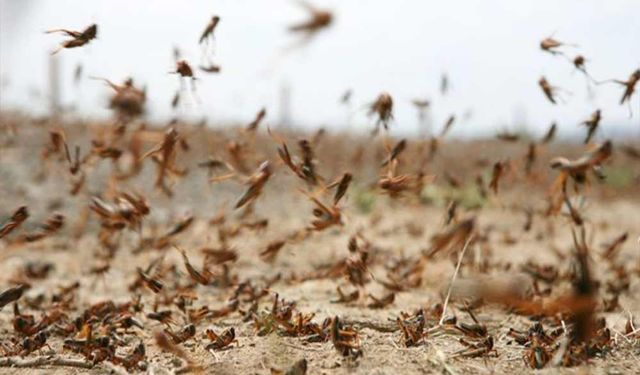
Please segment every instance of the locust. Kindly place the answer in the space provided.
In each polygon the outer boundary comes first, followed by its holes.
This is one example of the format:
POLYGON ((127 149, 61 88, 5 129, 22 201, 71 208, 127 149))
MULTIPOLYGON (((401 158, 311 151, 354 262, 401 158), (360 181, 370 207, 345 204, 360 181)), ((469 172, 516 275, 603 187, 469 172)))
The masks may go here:
POLYGON ((493 167, 491 180, 489 184, 489 188, 493 190, 494 194, 498 194, 498 190, 500 177, 501 177, 505 168, 505 162, 499 161, 495 163, 494 163, 493 167))
POLYGON ((301 173, 306 181, 308 181, 312 185, 317 185, 320 178, 316 171, 314 160, 314 155, 313 150, 309 141, 305 139, 299 140, 299 146, 301 151, 302 159, 302 163, 299 168, 301 173))
POLYGON ((232 327, 217 335, 212 329, 207 329, 205 332, 206 337, 211 341, 206 347, 207 350, 221 350, 227 347, 236 341, 235 331, 236 330, 232 327))
POLYGON ((353 93, 353 90, 351 89, 347 89, 347 91, 346 89, 340 97, 339 102, 339 103, 343 105, 348 105, 350 104, 353 93))
POLYGON ((587 135, 584 142, 586 145, 590 142, 594 135, 600 123, 602 117, 601 115, 601 111, 602 110, 598 109, 594 112, 593 112, 589 119, 582 122, 581 125, 584 125, 587 129, 587 135))
POLYGON ((507 131, 501 131, 503 132, 499 132, 496 136, 496 138, 502 141, 509 142, 516 142, 521 139, 519 134, 511 133, 507 131))
POLYGON ((236 250, 232 248, 229 249, 224 247, 219 249, 205 248, 200 249, 200 252, 205 255, 205 263, 218 265, 223 264, 229 262, 235 262, 238 258, 238 254, 236 250))
POLYGON ((494 340, 492 336, 487 336, 484 340, 480 341, 474 341, 470 342, 462 338, 458 341, 466 347, 466 348, 458 352, 454 353, 454 356, 458 356, 476 358, 474 357, 484 356, 496 351, 494 347, 494 340))
MULTIPOLYGON (((625 87, 625 90, 620 100, 620 105, 623 105, 625 102, 631 104, 631 98, 635 91, 635 87, 639 80, 640 82, 640 69, 636 69, 636 70, 632 72, 627 80, 621 80, 613 79, 597 82, 599 84, 610 82, 616 83, 625 87)), ((631 108, 630 113, 631 115, 631 108)))
POLYGON ((154 248, 161 249, 169 245, 174 237, 188 229, 194 221, 194 215, 186 215, 181 218, 171 227, 163 234, 152 241, 154 248))
POLYGON ((34 242, 39 241, 54 234, 60 230, 64 226, 65 220, 64 216, 56 213, 52 215, 41 225, 39 229, 32 232, 25 233, 20 236, 16 241, 19 243, 24 242, 34 242))
POLYGON ((620 104, 624 104, 626 102, 631 102, 631 97, 635 91, 635 87, 638 81, 640 81, 640 69, 637 69, 632 73, 627 81, 619 80, 615 82, 621 85, 625 86, 625 91, 620 101, 620 104))
POLYGON ((407 190, 411 190, 411 186, 414 181, 413 176, 407 175, 396 175, 396 171, 395 173, 397 163, 394 161, 390 166, 389 170, 386 175, 387 176, 382 176, 378 182, 378 186, 384 191, 388 193, 392 197, 397 197, 401 193, 407 190))
POLYGON ((309 13, 310 17, 306 20, 289 26, 289 32, 301 32, 310 35, 312 35, 323 29, 325 29, 330 26, 333 20, 333 16, 330 11, 317 8, 311 4, 303 0, 298 0, 298 4, 300 5, 309 13))
POLYGON ((73 77, 73 84, 77 86, 80 82, 82 78, 84 69, 82 64, 80 63, 78 63, 75 67, 73 77))
POLYGON ((164 332, 170 337, 174 344, 180 344, 190 339, 195 336, 196 332, 196 328, 194 324, 187 324, 178 331, 174 333, 171 329, 167 328, 164 329, 164 332))
POLYGON ((537 160, 538 150, 537 146, 535 142, 530 142, 528 146, 527 152, 525 156, 525 172, 527 175, 531 175, 534 166, 537 160))
POLYGON ((208 73, 220 73, 221 69, 222 68, 218 65, 211 63, 207 65, 200 65, 199 68, 202 71, 208 73))
POLYGON ((199 39, 199 43, 201 44, 206 42, 209 40, 213 40, 215 37, 214 33, 220 21, 220 17, 216 15, 212 16, 209 22, 206 26, 201 35, 199 39))
POLYGON ((180 81, 181 89, 184 90, 185 88, 185 81, 182 79, 188 79, 191 83, 191 91, 194 92, 196 91, 196 87, 195 82, 197 78, 195 77, 193 68, 191 66, 186 60, 183 59, 176 61, 175 71, 168 72, 171 74, 176 74, 180 76, 180 81))
POLYGON ((23 293, 29 286, 22 284, 15 287, 10 288, 1 292, 0 295, 0 310, 6 305, 16 301, 22 297, 23 293))
POLYGON ((387 166, 390 162, 394 160, 405 150, 407 142, 406 139, 402 139, 394 146, 389 155, 387 159, 385 159, 381 165, 382 167, 387 166))
POLYGON ((246 128, 247 131, 255 131, 266 116, 267 113, 266 108, 261 108, 263 109, 260 109, 256 115, 256 116, 253 121, 248 124, 246 128))
POLYGON ((359 299, 360 294, 358 289, 357 291, 357 289, 350 293, 346 294, 342 291, 342 290, 339 285, 336 289, 338 296, 339 296, 337 300, 333 300, 330 302, 335 303, 350 303, 355 301, 359 299))
POLYGON ((172 316, 173 316, 173 314, 171 310, 164 310, 160 311, 155 311, 147 314, 147 318, 157 321, 168 326, 169 326, 176 323, 172 316))
POLYGON ((306 182, 311 185, 316 185, 318 182, 319 176, 316 175, 315 168, 313 161, 313 154, 309 142, 301 139, 300 146, 302 153, 303 161, 297 165, 294 161, 285 142, 281 140, 281 146, 277 150, 281 160, 295 175, 306 182))
POLYGON ((440 92, 442 96, 444 96, 448 93, 450 85, 449 78, 447 74, 446 73, 442 73, 440 77, 440 92))
POLYGON ((193 70, 190 65, 186 60, 179 60, 176 62, 176 66, 175 71, 171 72, 171 73, 180 75, 181 77, 195 79, 194 77, 193 70))
POLYGON ((184 171, 179 170, 175 165, 176 153, 176 145, 179 139, 179 133, 172 127, 166 131, 162 142, 157 145, 142 156, 139 160, 143 160, 151 156, 156 157, 157 169, 157 173, 155 182, 155 186, 165 193, 166 195, 171 196, 172 192, 166 184, 165 178, 167 175, 172 173, 176 175, 184 174, 184 171))
POLYGON ((234 170, 232 166, 220 159, 211 156, 204 161, 197 163, 198 167, 202 168, 206 168, 208 172, 209 178, 211 180, 217 178, 213 176, 213 172, 218 169, 226 169, 232 171, 234 170))
POLYGON ((67 49, 80 47, 85 45, 97 37, 98 26, 96 24, 92 24, 81 31, 76 31, 65 29, 54 29, 45 32, 48 33, 62 33, 72 38, 61 43, 59 47, 51 53, 52 55, 57 53, 61 50, 67 48, 67 49))
POLYGON ((445 136, 450 130, 454 123, 455 123, 456 117, 454 114, 451 114, 447 119, 440 133, 439 137, 441 138, 445 136))
POLYGON ((552 86, 547 80, 544 76, 539 79, 538 83, 541 89, 548 100, 553 104, 557 104, 556 99, 556 97, 557 87, 552 86))
POLYGON ((377 117, 376 124, 374 131, 374 135, 379 130, 379 126, 383 125, 384 129, 387 130, 389 122, 393 119, 393 99, 389 93, 384 92, 378 95, 376 100, 369 105, 369 110, 368 115, 371 116, 375 115, 377 117))
POLYGON ((587 60, 584 56, 580 55, 577 55, 571 62, 575 68, 577 70, 584 74, 591 82, 597 83, 597 81, 588 73, 586 69, 585 64, 587 60))
POLYGON ((341 209, 337 206, 338 202, 335 202, 331 205, 325 205, 316 197, 310 194, 303 192, 311 201, 316 206, 313 210, 314 220, 312 220, 311 225, 308 229, 315 231, 321 231, 326 229, 335 225, 343 225, 341 209))
POLYGON ((149 267, 147 271, 143 271, 141 268, 137 268, 138 275, 141 282, 143 284, 154 293, 159 293, 163 289, 164 285, 161 281, 152 277, 148 275, 149 267))
POLYGON ((452 200, 447 207, 446 217, 445 220, 445 224, 448 225, 456 221, 457 211, 459 203, 459 201, 457 200, 452 200))
POLYGON ((281 240, 277 240, 269 243, 266 247, 260 254, 261 259, 267 262, 272 263, 280 250, 283 248, 287 241, 281 240))
POLYGON ((557 49, 563 46, 575 46, 575 44, 570 44, 562 42, 557 40, 552 37, 547 37, 540 42, 540 48, 544 51, 549 53, 553 55, 562 54, 564 54, 560 51, 557 49))
POLYGON ((9 220, 4 224, 0 228, 0 239, 6 236, 16 229, 20 227, 25 220, 29 217, 29 214, 27 206, 20 206, 11 216, 9 220))
POLYGON ((39 350, 45 346, 48 346, 47 342, 48 334, 47 330, 41 330, 31 337, 27 337, 23 339, 19 346, 16 350, 15 354, 19 355, 24 356, 28 355, 35 351, 39 350))
POLYGON ((625 101, 629 106, 629 113, 630 117, 632 116, 631 103, 631 98, 634 94, 636 85, 640 79, 640 69, 633 71, 627 80, 616 80, 616 79, 599 82, 598 83, 612 82, 616 83, 625 87, 625 90, 620 100, 620 105, 624 105, 625 101))
POLYGON ((402 334, 402 338, 401 343, 406 347, 418 346, 423 342, 423 338, 427 335, 424 331, 425 325, 425 321, 424 310, 420 309, 416 314, 415 319, 411 319, 414 321, 407 321, 400 317, 396 318, 396 323, 400 329, 402 334))
POLYGON ((114 93, 109 102, 109 107, 115 111, 121 116, 126 118, 129 117, 133 118, 144 113, 144 105, 146 101, 146 90, 135 87, 133 78, 129 77, 125 79, 122 84, 116 84, 106 78, 94 77, 90 77, 93 79, 102 81, 112 89, 114 93))
POLYGON ((431 104, 431 102, 429 100, 425 99, 412 99, 410 103, 420 111, 423 111, 428 108, 431 104))
POLYGON ((369 293, 369 298, 372 298, 372 302, 366 306, 369 308, 372 309, 381 309, 386 307, 394 302, 395 298, 395 294, 394 293, 390 293, 381 298, 378 298, 370 294, 369 293))
POLYGON ((260 195, 264 186, 268 180, 271 175, 271 170, 269 161, 266 161, 261 164, 253 175, 249 177, 246 183, 249 187, 247 191, 242 195, 236 203, 234 207, 236 209, 240 208, 253 201, 260 195))
POLYGON ((329 185, 327 188, 329 188, 333 185, 337 186, 334 196, 333 201, 333 205, 337 205, 339 201, 343 198, 347 191, 353 178, 352 174, 348 173, 344 173, 342 177, 334 183, 329 185))
POLYGON ((343 327, 339 319, 336 315, 331 321, 330 330, 330 338, 336 350, 345 357, 350 357, 357 358, 362 356, 362 352, 359 338, 357 332, 349 327, 343 327))
POLYGON ((454 248, 461 246, 469 237, 475 229, 475 218, 471 217, 462 221, 445 231, 434 236, 431 240, 431 247, 425 254, 427 258, 431 258, 443 250, 454 248))
POLYGON ((554 139, 557 129, 557 125, 554 121, 554 123, 552 123, 547 131, 540 141, 540 143, 545 144, 551 143, 550 142, 554 139))
POLYGON ((628 234, 629 233, 625 232, 608 243, 604 244, 603 247, 604 249, 602 253, 602 257, 606 259, 612 259, 616 257, 624 243, 628 238, 628 234))
POLYGON ((186 254, 186 251, 176 246, 175 248, 179 251, 182 257, 185 266, 192 280, 202 285, 207 285, 211 283, 213 275, 209 270, 205 268, 202 272, 196 270, 194 266, 190 262, 186 254))
POLYGON ((557 157, 551 160, 550 164, 551 168, 560 170, 560 172, 554 184, 554 189, 565 186, 569 177, 570 177, 576 182, 580 184, 585 182, 587 178, 587 172, 591 170, 597 173, 602 164, 611 157, 613 148, 611 140, 607 140, 596 147, 577 160, 572 161, 563 157, 557 157))
POLYGON ((135 370, 138 366, 141 361, 145 360, 146 356, 146 351, 144 343, 140 342, 131 352, 131 353, 123 357, 114 356, 113 361, 116 364, 122 365, 126 369, 129 371, 135 370))

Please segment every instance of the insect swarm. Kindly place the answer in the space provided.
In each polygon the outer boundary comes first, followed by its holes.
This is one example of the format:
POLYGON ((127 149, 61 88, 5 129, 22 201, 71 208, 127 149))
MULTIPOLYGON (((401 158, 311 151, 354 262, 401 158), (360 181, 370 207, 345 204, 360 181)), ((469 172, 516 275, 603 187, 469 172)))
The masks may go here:
MULTIPOLYGON (((526 112, 548 100, 557 104, 529 119, 519 116, 505 128, 483 120, 503 117, 518 100, 493 107, 470 103, 463 65, 429 66, 410 88, 403 80, 410 74, 356 73, 341 43, 317 44, 275 73, 295 79, 281 85, 295 87, 295 98, 284 88, 280 99, 269 88, 282 78, 254 76, 251 68, 271 65, 263 48, 252 58, 242 59, 248 47, 237 31, 272 18, 248 6, 245 13, 224 13, 232 7, 209 10, 188 4, 204 17, 194 26, 150 12, 149 22, 137 22, 127 39, 100 22, 100 39, 121 47, 121 54, 110 53, 99 43, 66 55, 57 84, 52 63, 52 97, 33 97, 30 113, 0 112, 0 272, 6 276, 0 279, 0 367, 36 372, 77 371, 93 373, 267 373, 292 375, 342 372, 419 373, 429 369, 442 373, 551 371, 638 372, 632 353, 638 337, 636 288, 639 280, 635 220, 639 146, 626 132, 620 145, 605 138, 630 129, 614 129, 625 104, 635 104, 638 78, 635 73, 606 87, 586 73, 608 74, 606 61, 614 57, 614 42, 603 56, 553 37, 524 46, 512 59, 543 52, 562 59, 546 59, 522 74, 526 92, 544 91, 545 101, 523 100, 526 112), (142 49, 128 48, 154 31, 151 22, 167 22, 189 34, 177 47, 160 34, 142 49), (287 103, 311 92, 328 100, 327 107, 288 113, 287 103), (308 62, 330 50, 330 61, 317 71, 324 85, 298 81, 313 68, 308 62), (87 89, 100 90, 105 95, 104 116, 92 116, 87 89), (228 99, 200 101, 189 88, 197 80, 198 89, 228 99), (120 60, 137 78, 111 79, 120 60), (576 90, 568 106, 561 106, 565 92, 554 84, 576 90), (51 99, 52 115, 37 113, 43 99, 51 99), (171 69, 152 51, 156 44, 167 53, 171 69), (228 74, 220 75, 219 58, 229 58, 228 74), (173 83, 177 76, 181 86, 156 85, 153 76, 173 83), (250 90, 227 90, 244 78, 250 90), (56 100, 55 85, 72 90, 56 100), (248 110, 249 116, 236 121, 228 116, 248 110), (369 90, 384 85, 395 95, 369 90), (375 124, 381 138, 367 136, 375 124), (156 63, 139 64, 144 53, 156 63), (431 135, 431 117, 440 125, 431 135), (219 56, 217 43, 229 43, 219 56), (471 104, 480 116, 470 118, 471 104), (110 61, 95 65, 101 55, 110 61)), ((282 38, 344 37, 360 29, 369 31, 375 68, 389 68, 387 41, 399 30, 391 13, 373 28, 361 23, 373 5, 357 8, 363 17, 352 17, 356 8, 322 9, 306 4, 301 19, 293 25, 273 19, 273 29, 287 32, 250 34, 255 45, 268 48, 282 38), (262 46, 258 38, 272 38, 262 46)), ((77 31, 61 30, 61 49, 93 44, 98 28, 77 31)), ((2 94, 19 96, 25 85, 4 83, 2 94)), ((364 56, 366 42, 351 51, 364 56)))

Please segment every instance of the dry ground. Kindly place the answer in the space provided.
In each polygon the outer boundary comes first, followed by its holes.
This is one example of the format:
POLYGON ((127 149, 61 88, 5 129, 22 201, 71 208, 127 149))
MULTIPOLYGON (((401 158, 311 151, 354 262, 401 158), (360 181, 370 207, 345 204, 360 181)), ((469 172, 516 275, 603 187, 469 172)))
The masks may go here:
MULTIPOLYGON (((270 374, 270 368, 285 369, 298 359, 307 358, 310 374, 533 373, 523 360, 524 348, 507 335, 509 328, 525 329, 532 323, 529 317, 512 314, 495 305, 478 308, 477 319, 487 326, 495 341, 496 355, 468 358, 454 356, 463 347, 458 341, 461 335, 453 331, 431 333, 422 345, 404 348, 394 320, 403 312, 413 313, 420 308, 427 310, 442 301, 455 265, 447 255, 427 262, 420 286, 396 294, 395 302, 383 309, 370 309, 368 297, 349 304, 335 304, 337 286, 352 290, 343 276, 298 282, 291 279, 347 257, 349 237, 359 231, 374 246, 376 263, 369 269, 376 278, 385 279, 385 263, 404 257, 418 259, 434 234, 443 231, 447 197, 456 194, 465 202, 459 209, 458 218, 476 216, 478 232, 486 236, 485 242, 470 246, 458 279, 478 277, 481 263, 511 265, 510 269, 489 267, 490 276, 514 278, 525 261, 554 265, 561 271, 569 268, 572 245, 570 220, 564 216, 544 218, 545 190, 553 177, 546 164, 549 157, 563 155, 574 157, 582 152, 581 146, 550 145, 536 165, 537 176, 532 182, 516 175, 505 177, 498 196, 492 195, 475 207, 477 197, 468 197, 476 170, 488 175, 490 168, 476 159, 492 161, 508 157, 519 163, 526 150, 526 143, 473 142, 444 144, 440 153, 428 167, 428 172, 440 176, 445 169, 466 183, 455 190, 439 177, 421 202, 411 196, 394 200, 369 187, 376 180, 383 151, 369 147, 361 164, 355 164, 350 155, 372 139, 344 141, 331 134, 319 142, 316 158, 321 172, 331 177, 350 169, 356 176, 343 204, 344 226, 314 234, 306 240, 286 245, 272 264, 258 257, 267 243, 308 225, 312 217, 310 202, 296 189, 302 186, 280 165, 250 218, 270 220, 264 231, 245 230, 228 242, 239 254, 229 271, 240 280, 251 280, 258 285, 279 273, 283 278, 269 287, 271 294, 260 302, 260 309, 268 309, 276 292, 287 301, 297 301, 297 311, 316 314, 318 324, 328 317, 339 316, 358 330, 364 356, 355 360, 342 357, 330 342, 308 343, 302 337, 288 337, 277 332, 257 337, 253 322, 243 322, 238 312, 198 324, 196 337, 181 345, 208 374, 270 374), (217 332, 235 326, 237 341, 229 349, 212 353, 203 349, 209 341, 201 336, 208 326, 217 332), (532 229, 524 232, 525 215, 522 206, 535 209, 532 229), (380 332, 385 327, 393 332, 380 332)), ((161 252, 166 252, 165 264, 175 264, 183 279, 188 279, 179 253, 171 248, 132 253, 140 237, 130 230, 123 235, 110 269, 103 277, 89 274, 89 268, 100 263, 95 257, 101 248, 96 236, 99 224, 95 215, 81 216, 91 197, 106 192, 111 163, 103 160, 93 166, 85 188, 77 196, 70 196, 65 163, 55 160, 44 163, 39 155, 47 143, 47 130, 56 124, 4 116, 0 152, 0 224, 20 205, 28 205, 31 215, 23 228, 33 228, 55 210, 67 218, 62 232, 34 244, 14 245, 0 239, 0 289, 6 289, 27 261, 51 262, 55 267, 44 280, 32 280, 25 297, 50 296, 59 287, 80 281, 74 310, 68 313, 73 318, 93 303, 110 299, 122 303, 132 299, 128 286, 135 278, 135 267, 144 267, 161 252)), ((629 315, 640 316, 640 200, 637 163, 616 151, 610 170, 631 175, 615 189, 609 184, 595 184, 586 191, 587 205, 583 207, 595 276, 603 282, 613 277, 599 255, 602 243, 629 232, 617 261, 629 270, 631 283, 614 312, 597 312, 606 319, 613 338, 611 352, 582 366, 567 369, 547 368, 542 373, 640 373, 640 338, 622 334, 629 315)), ((171 200, 153 189, 153 169, 148 163, 141 175, 122 183, 121 188, 145 192, 152 210, 144 224, 143 237, 165 229, 185 214, 193 214, 196 222, 172 241, 187 250, 192 262, 200 267, 202 257, 198 248, 219 246, 218 228, 207 223, 224 207, 229 227, 243 219, 230 208, 245 187, 232 182, 208 185, 206 172, 195 165, 209 154, 226 155, 222 143, 237 136, 234 130, 211 132, 185 126, 182 132, 192 148, 180 152, 178 164, 190 168, 187 176, 176 181, 171 200)), ((157 349, 151 333, 163 326, 144 315, 152 310, 154 294, 145 289, 141 293, 145 312, 135 315, 146 327, 124 336, 129 349, 138 342, 137 335, 146 343, 148 373, 171 373, 183 365, 172 356, 157 349)), ((233 289, 199 285, 194 306, 224 307, 233 289)), ((66 124, 69 143, 85 146, 101 125, 66 124)), ((106 364, 99 364, 90 370, 65 367, 39 368, 36 373, 98 373, 125 372, 106 364)), ((0 311, 0 340, 9 348, 13 334, 11 305, 0 311)), ((256 151, 275 161, 275 143, 261 135, 256 151)), ((409 139, 411 152, 401 160, 406 170, 415 170, 418 148, 409 139)), ((63 352, 61 338, 52 336, 41 355, 63 352)), ((462 321, 470 321, 455 297, 448 311, 462 321)), ((373 280, 365 285, 366 292, 380 297, 388 292, 373 280)), ((15 374, 32 373, 35 369, 2 367, 0 373, 15 374)), ((299 135, 288 135, 292 150, 299 135)), ((180 324, 183 320, 176 307, 172 307, 180 324)), ((41 312, 22 308, 39 318, 41 312)), ((81 358, 67 350, 64 357, 81 358)), ((143 148, 148 150, 154 142, 146 142, 143 148)), ((428 328, 438 323, 429 319, 428 328)))

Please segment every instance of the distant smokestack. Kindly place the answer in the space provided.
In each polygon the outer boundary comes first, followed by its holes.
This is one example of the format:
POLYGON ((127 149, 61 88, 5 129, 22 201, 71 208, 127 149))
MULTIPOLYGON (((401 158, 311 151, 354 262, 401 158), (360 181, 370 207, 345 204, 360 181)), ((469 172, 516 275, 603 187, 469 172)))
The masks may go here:
POLYGON ((279 115, 280 117, 279 122, 279 126, 287 128, 291 125, 291 89, 288 83, 283 83, 281 86, 279 96, 279 115))
POLYGON ((60 66, 59 57, 56 55, 50 55, 49 58, 49 72, 48 76, 49 82, 49 105, 50 115, 53 117, 59 116, 61 107, 60 104, 60 66))

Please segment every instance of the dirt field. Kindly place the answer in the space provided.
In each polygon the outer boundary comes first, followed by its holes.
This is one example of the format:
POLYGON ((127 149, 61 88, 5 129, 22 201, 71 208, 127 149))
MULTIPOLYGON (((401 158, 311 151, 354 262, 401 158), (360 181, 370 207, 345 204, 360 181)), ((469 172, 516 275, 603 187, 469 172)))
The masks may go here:
MULTIPOLYGON (((544 373, 640 373, 640 336, 638 329, 640 310, 640 162, 614 142, 612 157, 603 164, 604 182, 590 175, 588 184, 568 193, 584 224, 577 226, 564 205, 556 215, 548 215, 548 191, 559 172, 549 167, 549 159, 561 155, 573 160, 588 150, 581 145, 539 144, 531 172, 524 172, 528 141, 504 142, 493 140, 464 143, 444 140, 431 158, 429 141, 407 139, 407 147, 392 164, 397 163, 396 175, 424 176, 425 186, 413 186, 395 197, 385 192, 378 180, 389 172, 381 163, 388 156, 380 137, 277 133, 287 144, 297 166, 300 161, 298 139, 309 139, 315 152, 313 163, 324 180, 314 186, 298 177, 281 162, 276 151, 280 144, 260 129, 257 135, 230 130, 211 131, 185 124, 173 125, 184 142, 177 144, 175 166, 185 173, 171 173, 167 181, 172 197, 154 187, 157 172, 152 157, 144 158, 140 171, 115 179, 163 139, 164 129, 140 130, 140 123, 129 124, 124 136, 117 137, 110 123, 57 122, 4 114, 0 134, 0 227, 21 205, 28 208, 29 216, 20 226, 0 240, 0 291, 26 283, 30 286, 17 301, 21 316, 33 315, 36 326, 46 313, 52 321, 26 334, 15 329, 14 303, 8 303, 0 312, 1 373, 176 373, 188 371, 221 374, 271 374, 273 369, 287 371, 297 360, 306 359, 309 374, 533 373, 538 362, 544 373), (335 188, 321 194, 319 187, 340 178, 348 170, 354 178, 338 205, 342 222, 322 230, 307 230, 312 224, 314 204, 302 191, 308 191, 330 207, 335 188), (145 197, 150 210, 136 226, 124 219, 106 219, 90 207, 94 196, 111 205, 121 192, 133 192, 145 197), (77 144, 83 159, 98 139, 122 152, 117 160, 98 153, 83 160, 76 176, 71 173, 63 151, 52 146, 49 132, 63 128, 72 159, 77 144), (271 175, 254 202, 237 211, 232 207, 248 187, 241 182, 265 160, 271 160, 271 175), (578 232, 584 227, 592 290, 579 295, 572 230, 578 232), (197 165, 211 156, 232 165, 236 176, 210 183, 208 170, 197 165), (476 218, 465 237, 431 256, 438 236, 453 230, 470 218, 476 218), (196 332, 181 343, 160 348, 156 335, 166 329, 174 334, 193 321, 196 332), (516 303, 490 298, 489 285, 508 285, 523 297, 516 303), (64 225, 38 240, 29 239, 54 212, 64 216, 64 225), (213 342, 205 333, 208 328, 219 334, 233 327, 236 340, 227 346, 206 349, 213 342), (155 294, 144 282, 135 290, 131 286, 154 259, 163 260, 145 273, 164 286, 155 294), (466 247, 445 315, 458 319, 439 324, 448 289, 462 248, 466 247), (570 297, 563 308, 551 308, 558 296, 586 297, 594 306, 580 309, 570 297), (496 161, 505 161, 497 194, 488 187, 496 161), (127 369, 122 362, 141 341, 146 355, 127 369), (46 330, 47 345, 30 351, 23 342, 46 330), (588 327, 589 333, 576 333, 585 313, 593 324, 605 317, 606 327, 588 327), (420 315, 425 318, 413 343, 403 335, 401 326, 415 327, 420 315), (191 265, 207 280, 201 283, 185 269, 185 261, 175 246, 185 250, 191 265), (538 320, 552 339, 548 342, 526 332, 538 320), (104 313, 84 311, 103 301, 130 305, 107 307, 104 313), (260 254, 277 240, 284 242, 272 260, 260 254), (345 293, 360 292, 352 301, 338 304, 337 286, 345 293), (607 258, 607 244, 624 233, 628 236, 607 258), (69 367, 44 363, 53 357, 76 360, 69 367), (148 314, 171 310, 171 319, 161 323, 148 314), (539 301, 536 312, 522 313, 523 301, 539 301), (91 340, 108 336, 110 344, 101 351, 91 340), (589 347, 570 359, 562 354, 570 348, 589 347), (297 325, 299 314, 312 314, 312 323, 297 325), (183 221, 185 229, 163 237, 176 223, 183 221), (74 196, 69 192, 82 174, 86 178, 74 196), (376 306, 375 299, 393 295, 393 301, 376 306), (232 142, 241 145, 241 157, 234 159, 232 142), (520 344, 509 329, 525 331, 520 344), (81 343, 72 351, 69 340, 81 343), (61 288, 79 284, 64 294, 61 288), (43 363, 28 363, 38 357, 43 363), (224 253, 231 258, 216 260, 224 253), (95 360, 103 352, 108 358, 95 360)), ((223 167, 211 170, 214 177, 230 173, 223 167)), ((400 140, 389 139, 390 148, 400 140)))

